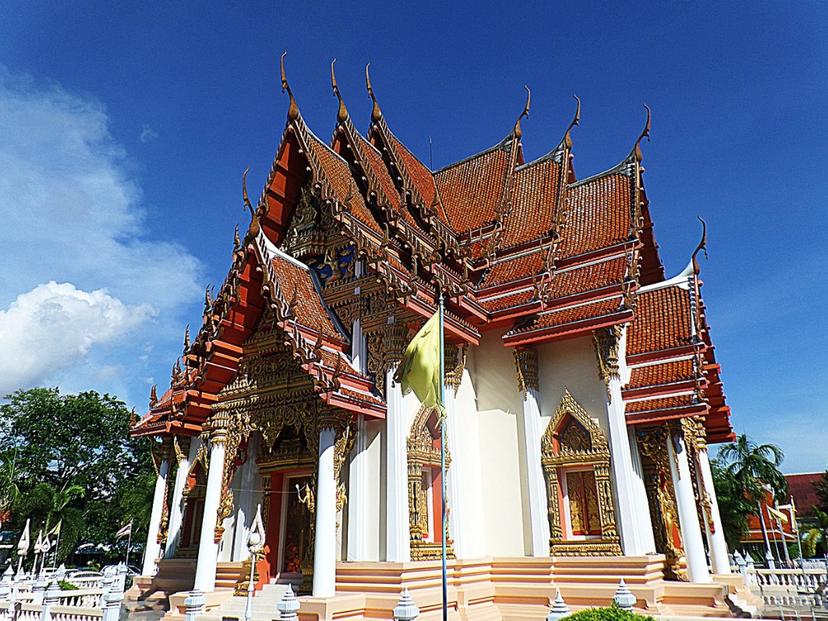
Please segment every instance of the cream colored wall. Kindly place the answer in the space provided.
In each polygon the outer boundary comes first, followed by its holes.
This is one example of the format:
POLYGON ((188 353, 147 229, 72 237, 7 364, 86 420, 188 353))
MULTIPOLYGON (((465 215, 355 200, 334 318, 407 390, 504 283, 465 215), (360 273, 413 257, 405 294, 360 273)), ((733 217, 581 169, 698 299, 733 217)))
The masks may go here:
POLYGON ((539 388, 539 403, 544 431, 561 400, 566 388, 574 398, 592 417, 597 419, 603 431, 608 438, 607 415, 607 395, 605 386, 599 376, 592 337, 582 337, 538 346, 539 388))
POLYGON ((472 379, 476 389, 480 446, 480 470, 483 490, 482 501, 485 530, 485 554, 497 556, 523 556, 525 547, 524 540, 525 522, 523 508, 519 462, 517 416, 522 410, 522 400, 517 390, 515 369, 512 351, 504 347, 500 332, 489 332, 482 336, 480 345, 473 353, 472 379))
MULTIPOLYGON (((453 528, 462 529, 463 550, 459 552, 467 559, 479 558, 486 555, 486 514, 484 510, 484 489, 481 468, 479 416, 477 410, 477 397, 472 375, 475 364, 476 353, 473 348, 467 353, 466 365, 460 385, 455 396, 455 404, 459 433, 457 438, 449 437, 448 445, 452 453, 452 468, 456 461, 462 460, 463 479, 460 483, 463 523, 453 522, 453 528)), ((449 499, 449 510, 451 510, 453 500, 449 499)))

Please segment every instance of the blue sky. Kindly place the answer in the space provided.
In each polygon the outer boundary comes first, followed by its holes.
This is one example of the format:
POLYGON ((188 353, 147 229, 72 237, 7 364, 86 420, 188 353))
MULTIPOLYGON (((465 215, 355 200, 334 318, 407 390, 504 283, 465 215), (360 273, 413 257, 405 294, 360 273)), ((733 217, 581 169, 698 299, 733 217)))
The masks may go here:
POLYGON ((252 191, 261 188, 284 123, 286 102, 278 90, 277 54, 287 48, 289 78, 305 118, 322 138, 330 137, 337 107, 327 80, 329 61, 336 56, 339 84, 358 127, 366 128, 370 109, 361 79, 367 61, 390 127, 427 163, 431 136, 435 169, 491 145, 507 134, 523 104, 523 83, 533 88, 531 119, 523 123, 526 157, 538 156, 558 142, 573 112, 573 92, 583 100, 582 124, 574 133, 575 167, 580 178, 607 168, 624 158, 643 124, 642 102, 653 107, 652 142, 644 145, 647 190, 667 272, 680 271, 698 239, 697 213, 710 223, 710 260, 703 265, 704 294, 736 428, 760 441, 775 441, 787 452, 786 471, 823 470, 828 459, 826 272, 828 121, 828 6, 817 3, 532 3, 411 3, 397 7, 381 2, 199 3, 19 2, 6 0, 0 22, 0 211, 0 340, 7 355, 0 365, 1 388, 44 383, 114 392, 143 411, 151 383, 166 387, 185 323, 199 324, 203 286, 221 281, 228 266, 234 223, 247 223, 240 205, 240 174, 249 165, 252 191))

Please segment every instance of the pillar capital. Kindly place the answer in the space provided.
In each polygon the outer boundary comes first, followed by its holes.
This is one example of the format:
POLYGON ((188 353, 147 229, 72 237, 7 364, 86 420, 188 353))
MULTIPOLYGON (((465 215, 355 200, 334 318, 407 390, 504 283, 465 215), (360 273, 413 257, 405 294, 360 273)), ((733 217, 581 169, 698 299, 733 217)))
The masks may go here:
POLYGON ((222 410, 214 410, 211 416, 209 425, 210 429, 210 439, 211 443, 226 443, 227 435, 229 424, 229 412, 222 410))
POLYGON ((609 384, 612 379, 620 379, 619 351, 620 347, 623 328, 619 324, 608 328, 604 328, 593 331, 593 338, 599 371, 599 375, 609 391, 609 384))
POLYGON ((517 348, 513 350, 515 362, 518 388, 519 392, 526 393, 529 389, 539 390, 537 349, 533 348, 517 348))

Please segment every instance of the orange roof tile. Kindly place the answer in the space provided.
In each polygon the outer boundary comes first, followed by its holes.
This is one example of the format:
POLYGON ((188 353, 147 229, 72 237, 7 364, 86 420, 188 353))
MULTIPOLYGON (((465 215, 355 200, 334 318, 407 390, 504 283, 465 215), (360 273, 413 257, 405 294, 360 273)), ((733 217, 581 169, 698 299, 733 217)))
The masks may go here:
POLYGON ((633 199, 633 179, 618 172, 599 176, 570 186, 568 190, 559 250, 559 257, 572 257, 621 243, 627 239, 630 231, 631 210, 633 199))
POLYGON ((630 326, 627 343, 627 355, 632 355, 669 349, 692 344, 690 292, 675 285, 638 293, 635 318, 630 326))
POLYGON ((524 254, 496 262, 486 273, 480 287, 489 287, 508 282, 518 279, 539 274, 544 268, 545 251, 540 249, 530 254, 524 254))
POLYGON ((338 201, 344 204, 347 197, 353 215, 364 224, 376 232, 381 233, 383 232, 364 200, 352 176, 349 166, 345 160, 317 138, 311 134, 310 146, 319 162, 326 179, 330 183, 338 201))
POLYGON ((504 228, 500 242, 501 248, 507 248, 525 241, 533 240, 547 233, 552 229, 559 192, 561 164, 550 158, 518 167, 511 182, 511 210, 504 220, 504 228))
POLYGON ((500 203, 510 159, 509 149, 500 144, 491 149, 436 172, 434 176, 450 225, 456 230, 462 232, 480 227, 495 220, 497 216, 496 210, 500 203))
POLYGON ((625 255, 608 260, 594 263, 563 271, 558 271, 553 274, 550 284, 549 295, 550 299, 561 298, 580 293, 602 288, 610 285, 623 283, 627 270, 627 260, 625 255))
POLYGON ((283 295, 288 302, 294 299, 294 290, 296 303, 294 310, 295 320, 301 325, 322 333, 324 336, 343 342, 343 337, 334 324, 324 305, 311 273, 308 269, 299 266, 285 258, 278 256, 273 259, 273 266, 279 286, 283 295))
POLYGON ((695 395, 690 394, 676 396, 636 401, 626 403, 625 413, 631 413, 646 412, 658 410, 664 410, 690 406, 696 404, 695 395))
POLYGON ((531 289, 524 291, 504 295, 493 298, 480 300, 480 304, 488 311, 493 312, 522 305, 532 301, 534 297, 534 291, 531 289))
POLYGON ((554 327, 609 315, 621 310, 621 300, 618 296, 607 300, 601 300, 576 306, 542 312, 528 324, 524 327, 514 330, 514 332, 523 332, 532 331, 544 328, 554 327))
POLYGON ((637 388, 667 384, 696 379, 696 371, 692 359, 669 361, 664 363, 631 368, 630 380, 626 388, 637 388))

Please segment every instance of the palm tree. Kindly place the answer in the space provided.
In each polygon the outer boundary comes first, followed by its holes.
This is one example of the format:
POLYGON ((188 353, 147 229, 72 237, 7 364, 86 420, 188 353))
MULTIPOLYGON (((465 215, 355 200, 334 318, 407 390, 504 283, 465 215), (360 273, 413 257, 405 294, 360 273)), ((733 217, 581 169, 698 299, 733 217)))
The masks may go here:
POLYGON ((779 447, 773 444, 757 444, 749 439, 746 435, 742 434, 737 437, 736 442, 723 446, 719 454, 722 459, 728 462, 727 469, 743 487, 753 501, 762 500, 765 495, 765 486, 769 486, 777 498, 784 498, 787 493, 787 481, 779 468, 784 458, 784 453, 779 447))
POLYGON ((727 470, 741 487, 748 498, 756 505, 768 553, 770 553, 770 545, 765 528, 764 519, 762 512, 762 502, 765 498, 767 486, 772 490, 776 498, 785 498, 787 494, 787 481, 779 468, 785 455, 780 448, 773 444, 757 444, 743 434, 737 437, 736 442, 723 446, 719 453, 720 457, 727 463, 727 470))

